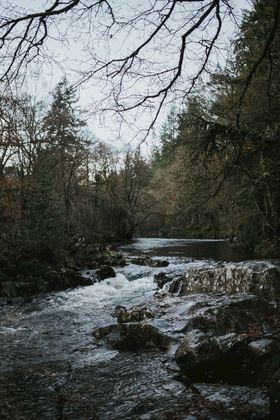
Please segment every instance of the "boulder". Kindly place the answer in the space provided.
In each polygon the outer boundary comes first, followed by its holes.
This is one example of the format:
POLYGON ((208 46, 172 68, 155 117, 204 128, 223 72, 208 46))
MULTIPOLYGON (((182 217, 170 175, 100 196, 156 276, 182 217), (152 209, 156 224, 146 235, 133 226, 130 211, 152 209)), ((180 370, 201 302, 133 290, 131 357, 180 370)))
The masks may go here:
POLYGON ((279 313, 273 307, 263 300, 253 296, 246 296, 238 301, 229 299, 227 304, 216 306, 195 307, 194 315, 185 328, 184 336, 181 340, 176 352, 176 360, 182 372, 193 381, 216 382, 222 380, 230 383, 243 384, 253 383, 269 385, 272 372, 278 365, 280 368, 279 345, 279 331, 273 320, 275 316, 279 321, 279 313))
POLYGON ((157 328, 154 326, 145 322, 145 320, 152 319, 155 315, 151 309, 149 309, 143 305, 139 305, 127 309, 121 306, 117 306, 114 311, 113 316, 117 317, 118 321, 118 324, 116 324, 100 327, 93 331, 93 336, 98 339, 106 338, 107 340, 113 348, 118 349, 135 351, 143 349, 153 349, 166 350, 169 345, 169 338, 157 328))
POLYGON ((183 373, 193 381, 204 382, 216 382, 222 380, 228 382, 235 382, 240 384, 244 383, 245 377, 247 380, 248 362, 246 357, 246 338, 233 333, 222 336, 216 336, 210 333, 205 333, 200 330, 191 330, 182 340, 176 352, 176 360, 183 373))
POLYGON ((101 266, 97 271, 96 269, 96 273, 95 273, 97 277, 100 281, 105 279, 110 278, 116 277, 116 274, 114 270, 111 266, 103 265, 105 266, 101 266))
POLYGON ((113 332, 119 331, 118 330, 118 325, 116 324, 110 324, 112 325, 103 326, 99 327, 92 332, 92 334, 97 340, 103 339, 107 336, 113 332))
POLYGON ((278 302, 280 298, 280 270, 279 266, 268 262, 250 261, 248 262, 234 263, 228 263, 217 266, 205 268, 190 268, 183 277, 176 279, 170 284, 169 291, 181 295, 185 295, 193 293, 214 293, 225 292, 230 293, 246 293, 258 295, 269 300, 274 300, 278 302))
POLYGON ((169 265, 169 262, 165 260, 154 259, 146 255, 142 255, 131 259, 131 263, 138 265, 142 265, 152 267, 165 267, 169 265))
POLYGON ((76 263, 82 268, 86 267, 89 269, 95 269, 99 268, 103 265, 116 266, 122 266, 127 265, 123 254, 114 250, 109 246, 105 246, 104 244, 92 243, 87 243, 85 239, 80 237, 75 239, 76 241, 73 248, 73 255, 76 263))
POLYGON ((273 373, 270 384, 269 391, 270 411, 270 418, 273 419, 277 419, 279 418, 280 408, 280 368, 273 373))
POLYGON ((168 337, 160 332, 157 328, 144 322, 135 323, 131 322, 132 323, 114 324, 98 328, 91 333, 98 340, 106 338, 108 343, 115 349, 123 350, 136 351, 146 349, 150 349, 167 350, 170 341, 168 337))
POLYGON ((137 351, 143 349, 150 349, 167 350, 169 346, 170 341, 168 337, 160 332, 157 328, 151 325, 144 322, 137 323, 126 323, 120 324, 120 338, 113 343, 112 342, 113 348, 118 349, 124 350, 137 351))
POLYGON ((124 308, 126 307, 119 306, 115 309, 114 314, 114 316, 117 316, 118 322, 119 323, 136 322, 145 320, 147 318, 153 318, 155 315, 152 310, 142 305, 138 305, 140 306, 135 306, 129 309, 124 308))
POLYGON ((160 289, 162 289, 165 285, 175 279, 174 278, 172 275, 162 272, 159 273, 154 275, 154 280, 157 284, 160 289))

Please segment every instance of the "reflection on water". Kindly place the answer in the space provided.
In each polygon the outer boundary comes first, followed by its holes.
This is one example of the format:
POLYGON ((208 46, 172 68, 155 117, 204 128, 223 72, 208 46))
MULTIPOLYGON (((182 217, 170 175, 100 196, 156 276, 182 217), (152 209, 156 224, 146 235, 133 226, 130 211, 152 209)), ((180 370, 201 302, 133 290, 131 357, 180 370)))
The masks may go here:
POLYGON ((233 247, 228 241, 224 240, 190 239, 148 238, 136 238, 131 244, 125 245, 122 249, 129 252, 140 252, 147 253, 154 256, 181 256, 199 259, 211 259, 223 261, 241 261, 252 258, 251 254, 237 247, 233 247))

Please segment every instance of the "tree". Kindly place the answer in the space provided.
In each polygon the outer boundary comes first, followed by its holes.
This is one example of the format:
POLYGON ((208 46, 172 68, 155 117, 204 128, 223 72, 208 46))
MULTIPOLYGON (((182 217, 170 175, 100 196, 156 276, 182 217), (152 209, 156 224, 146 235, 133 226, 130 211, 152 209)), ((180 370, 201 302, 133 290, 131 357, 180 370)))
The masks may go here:
POLYGON ((126 238, 131 239, 137 227, 141 225, 153 212, 153 207, 155 203, 150 193, 150 186, 151 174, 150 167, 140 155, 139 150, 133 153, 127 152, 125 156, 123 169, 120 172, 120 179, 121 207, 125 210, 127 219, 127 228, 126 238))
POLYGON ((57 86, 53 94, 53 100, 49 111, 44 119, 43 124, 48 151, 52 158, 52 172, 56 179, 55 182, 56 188, 58 188, 63 199, 65 215, 65 231, 70 234, 71 226, 71 222, 70 217, 72 201, 73 185, 78 170, 88 156, 88 152, 87 148, 89 143, 83 134, 81 129, 86 125, 79 117, 79 110, 74 107, 77 101, 73 87, 69 85, 66 79, 63 79, 57 86))
POLYGON ((174 214, 175 224, 184 224, 187 233, 194 232, 193 227, 197 229, 195 234, 226 235, 236 235, 249 245, 270 255, 279 253, 279 243, 280 231, 279 226, 280 214, 279 205, 280 201, 279 192, 280 173, 279 160, 279 94, 279 41, 280 29, 277 25, 277 13, 279 1, 275 0, 269 3, 260 0, 255 2, 253 10, 244 17, 240 34, 234 45, 234 54, 224 70, 219 69, 212 77, 204 93, 189 99, 185 110, 179 117, 179 125, 174 158, 167 169, 173 172, 177 198, 174 214), (273 41, 268 50, 266 35, 274 27, 273 41), (257 58, 263 55, 252 80, 251 75, 257 58))
POLYGON ((10 236, 15 239, 21 235, 23 226, 25 222, 26 207, 30 191, 34 188, 31 177, 34 164, 37 154, 42 147, 42 134, 40 120, 42 117, 42 107, 40 103, 33 104, 31 97, 27 96, 20 98, 15 98, 7 96, 2 98, 1 105, 1 113, 0 152, 1 159, 0 164, 1 173, 0 178, 0 197, 3 217, 5 217, 5 235, 10 236))
POLYGON ((257 0, 254 4, 253 10, 246 14, 242 24, 240 36, 235 43, 235 54, 233 64, 223 74, 217 75, 214 85, 216 90, 216 99, 212 106, 212 113, 221 127, 221 138, 224 146, 228 152, 228 170, 233 174, 239 173, 240 184, 246 197, 243 202, 249 210, 248 215, 248 224, 254 224, 255 236, 262 238, 269 254, 279 249, 280 228, 279 187, 280 177, 279 158, 280 154, 279 123, 279 97, 277 93, 280 87, 279 47, 280 35, 279 19, 280 1, 274 0, 268 3, 262 0, 257 0), (271 34, 269 39, 266 34, 271 34))
POLYGON ((160 144, 154 148, 152 160, 153 160, 155 166, 164 166, 174 160, 174 154, 176 149, 178 145, 177 143, 178 125, 178 114, 174 106, 167 117, 167 121, 164 124, 161 131, 160 140, 160 144))

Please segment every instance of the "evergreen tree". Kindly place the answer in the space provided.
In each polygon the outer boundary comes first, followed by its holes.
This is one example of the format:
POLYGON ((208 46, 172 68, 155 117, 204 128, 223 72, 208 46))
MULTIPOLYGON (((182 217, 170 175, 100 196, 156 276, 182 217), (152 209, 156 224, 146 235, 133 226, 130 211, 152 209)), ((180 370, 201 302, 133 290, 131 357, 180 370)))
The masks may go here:
POLYGON ((62 199, 65 217, 65 231, 70 234, 71 228, 71 207, 73 204, 74 184, 77 173, 83 161, 85 160, 88 153, 88 143, 82 131, 86 124, 80 117, 81 112, 76 106, 77 100, 74 88, 70 85, 66 79, 63 79, 57 86, 53 94, 53 99, 50 109, 43 122, 46 140, 48 150, 52 157, 53 161, 53 168, 52 172, 55 177, 55 186, 62 199))
MULTIPOLYGON (((259 0, 254 2, 254 8, 245 15, 240 35, 235 44, 235 56, 224 74, 218 74, 213 81, 216 92, 216 99, 212 107, 212 112, 223 127, 223 144, 227 149, 233 174, 238 172, 240 189, 243 193, 242 204, 247 213, 246 225, 252 225, 254 241, 258 238, 263 240, 263 253, 266 247, 268 253, 276 253, 279 247, 280 227, 280 197, 279 193, 280 171, 279 162, 280 156, 279 119, 280 59, 279 43, 280 39, 280 8, 279 1, 275 0, 269 2, 259 0)), ((244 236, 248 234, 244 225, 244 236)))
POLYGON ((167 121, 164 124, 161 131, 160 140, 160 145, 153 150, 153 155, 152 159, 155 166, 165 166, 169 163, 174 159, 174 154, 177 146, 178 120, 178 115, 174 106, 170 112, 167 117, 167 121))

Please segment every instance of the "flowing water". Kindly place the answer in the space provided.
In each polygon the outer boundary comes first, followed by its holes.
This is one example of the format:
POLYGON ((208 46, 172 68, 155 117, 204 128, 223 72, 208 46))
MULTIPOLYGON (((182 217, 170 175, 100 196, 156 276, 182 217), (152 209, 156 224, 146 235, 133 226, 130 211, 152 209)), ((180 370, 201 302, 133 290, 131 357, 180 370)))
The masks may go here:
POLYGON ((0 322, 0 419, 141 419, 164 418, 193 419, 197 417, 189 415, 186 407, 193 396, 184 383, 176 379, 173 369, 167 369, 169 355, 154 351, 128 352, 112 350, 105 342, 101 344, 93 338, 92 332, 95 328, 117 322, 112 315, 117 305, 129 306, 144 302, 154 294, 156 286, 153 280, 154 274, 162 271, 176 275, 184 273, 189 266, 200 266, 209 263, 209 258, 224 260, 237 260, 241 259, 236 252, 231 251, 227 243, 220 241, 194 241, 154 239, 141 238, 122 249, 130 255, 144 252, 168 260, 170 266, 162 268, 152 268, 130 264, 122 268, 116 268, 117 276, 90 286, 34 297, 27 302, 18 301, 10 305, 2 301, 0 322))

